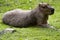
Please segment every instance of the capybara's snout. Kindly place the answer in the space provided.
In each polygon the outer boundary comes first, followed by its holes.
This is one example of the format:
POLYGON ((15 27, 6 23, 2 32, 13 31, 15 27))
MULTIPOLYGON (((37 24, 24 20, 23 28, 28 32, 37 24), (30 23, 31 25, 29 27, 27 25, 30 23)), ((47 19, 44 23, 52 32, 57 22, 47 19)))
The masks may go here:
POLYGON ((51 10, 51 15, 54 14, 55 9, 54 8, 50 8, 51 10))

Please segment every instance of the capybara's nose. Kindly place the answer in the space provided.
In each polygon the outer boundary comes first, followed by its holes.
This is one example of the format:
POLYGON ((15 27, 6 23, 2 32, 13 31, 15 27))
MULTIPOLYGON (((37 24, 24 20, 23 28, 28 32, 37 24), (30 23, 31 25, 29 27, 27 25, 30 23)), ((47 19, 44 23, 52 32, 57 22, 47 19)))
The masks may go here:
POLYGON ((54 11, 54 7, 53 9, 52 7, 51 12, 54 11))
POLYGON ((54 14, 54 8, 51 8, 51 14, 54 14))

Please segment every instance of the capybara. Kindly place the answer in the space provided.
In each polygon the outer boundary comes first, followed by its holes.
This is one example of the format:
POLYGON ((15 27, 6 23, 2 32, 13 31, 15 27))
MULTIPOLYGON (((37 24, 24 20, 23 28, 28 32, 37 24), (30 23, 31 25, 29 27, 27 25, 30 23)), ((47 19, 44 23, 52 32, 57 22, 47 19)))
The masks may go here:
POLYGON ((8 11, 5 13, 4 14, 2 19, 3 23, 13 26, 18 27, 26 27, 31 25, 35 25, 44 27, 53 28, 47 23, 48 17, 48 16, 54 14, 54 8, 52 7, 47 3, 39 3, 37 7, 31 10, 27 10, 17 9, 9 11, 8 11))

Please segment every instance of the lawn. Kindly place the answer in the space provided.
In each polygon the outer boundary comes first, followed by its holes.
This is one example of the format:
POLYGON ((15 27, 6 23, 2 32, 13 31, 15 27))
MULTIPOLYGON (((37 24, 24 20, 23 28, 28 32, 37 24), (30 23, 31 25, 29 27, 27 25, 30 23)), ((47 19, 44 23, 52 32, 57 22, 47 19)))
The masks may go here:
POLYGON ((48 20, 50 24, 51 25, 57 28, 58 29, 60 29, 60 0, 0 0, 0 30, 4 30, 3 29, 11 27, 17 31, 13 33, 8 33, 1 35, 0 36, 0 40, 60 40, 60 31, 52 30, 54 29, 44 28, 40 28, 36 26, 33 27, 33 26, 25 28, 17 28, 7 25, 2 22, 2 17, 4 13, 4 12, 14 9, 20 8, 21 9, 25 9, 26 10, 35 8, 35 6, 39 3, 43 1, 43 2, 47 2, 48 3, 55 8, 55 12, 54 15, 49 16, 49 20, 48 20))

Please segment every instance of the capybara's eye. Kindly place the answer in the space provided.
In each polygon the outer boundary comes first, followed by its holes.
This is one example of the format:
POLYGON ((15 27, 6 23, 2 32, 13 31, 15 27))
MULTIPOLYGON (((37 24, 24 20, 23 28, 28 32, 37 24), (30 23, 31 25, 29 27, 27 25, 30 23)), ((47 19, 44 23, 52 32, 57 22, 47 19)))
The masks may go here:
POLYGON ((47 7, 43 7, 41 8, 45 8, 47 7))
POLYGON ((47 8, 47 6, 43 6, 42 8, 47 8))
POLYGON ((41 7, 43 8, 48 8, 46 5, 44 6, 41 7))

